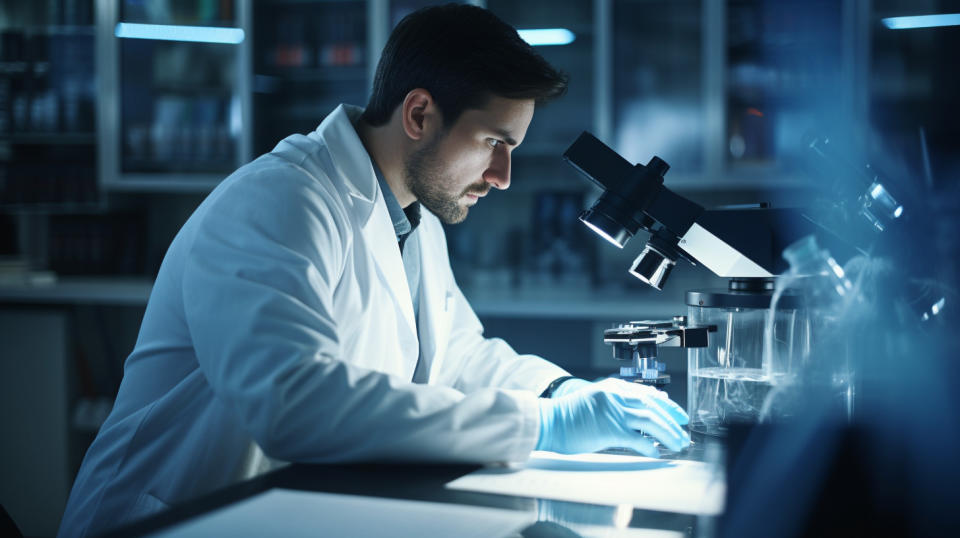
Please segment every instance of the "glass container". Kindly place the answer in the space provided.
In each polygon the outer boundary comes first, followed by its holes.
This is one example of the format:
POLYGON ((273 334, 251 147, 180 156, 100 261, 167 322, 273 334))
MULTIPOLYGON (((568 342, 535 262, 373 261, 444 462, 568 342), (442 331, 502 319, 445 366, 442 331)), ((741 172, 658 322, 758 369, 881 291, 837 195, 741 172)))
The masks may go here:
POLYGON ((711 334, 707 348, 690 348, 688 356, 688 410, 691 430, 715 436, 723 436, 730 424, 758 422, 767 396, 773 387, 789 380, 794 369, 799 367, 799 358, 810 351, 810 321, 798 295, 784 294, 773 317, 773 354, 779 360, 770 360, 764 350, 765 331, 770 321, 769 312, 772 296, 772 280, 763 280, 757 290, 695 290, 687 293, 688 315, 691 326, 716 325, 718 330, 711 334))

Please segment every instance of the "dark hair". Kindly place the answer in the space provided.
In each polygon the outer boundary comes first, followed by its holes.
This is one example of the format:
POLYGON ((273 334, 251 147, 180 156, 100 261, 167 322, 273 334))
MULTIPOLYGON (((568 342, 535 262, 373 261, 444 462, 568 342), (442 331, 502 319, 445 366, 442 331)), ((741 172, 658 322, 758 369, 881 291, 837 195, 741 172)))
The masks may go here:
POLYGON ((377 67, 371 97, 361 119, 374 127, 385 124, 410 91, 416 88, 424 88, 430 92, 442 114, 446 126, 452 125, 467 108, 483 108, 491 96, 518 99, 533 99, 539 104, 562 95, 566 90, 567 76, 553 67, 518 35, 517 31, 486 9, 464 4, 449 4, 423 8, 412 13, 401 20, 388 39, 377 67))

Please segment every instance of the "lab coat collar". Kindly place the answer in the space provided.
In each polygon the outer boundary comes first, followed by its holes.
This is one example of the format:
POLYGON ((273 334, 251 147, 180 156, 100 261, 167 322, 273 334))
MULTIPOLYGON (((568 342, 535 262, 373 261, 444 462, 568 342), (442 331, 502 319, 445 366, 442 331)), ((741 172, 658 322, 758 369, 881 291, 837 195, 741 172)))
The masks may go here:
POLYGON ((363 112, 363 108, 345 104, 341 104, 323 120, 316 130, 307 136, 326 146, 334 168, 342 179, 350 196, 367 204, 367 211, 361 214, 361 222, 365 223, 369 219, 379 191, 372 161, 354 126, 363 112))
POLYGON ((382 192, 379 187, 372 161, 354 126, 364 110, 358 107, 342 104, 325 118, 318 128, 307 136, 326 146, 332 164, 354 202, 354 210, 359 216, 364 238, 372 253, 379 273, 386 282, 395 303, 405 320, 411 344, 417 346, 417 333, 411 296, 393 225, 382 192))

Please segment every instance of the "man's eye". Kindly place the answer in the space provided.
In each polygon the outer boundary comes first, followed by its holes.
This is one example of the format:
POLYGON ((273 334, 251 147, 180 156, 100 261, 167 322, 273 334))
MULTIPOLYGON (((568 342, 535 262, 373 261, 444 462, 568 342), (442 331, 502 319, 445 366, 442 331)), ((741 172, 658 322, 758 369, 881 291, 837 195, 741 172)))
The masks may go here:
POLYGON ((492 148, 496 148, 498 145, 502 144, 502 141, 496 139, 490 138, 488 140, 487 138, 488 146, 489 144, 492 148))

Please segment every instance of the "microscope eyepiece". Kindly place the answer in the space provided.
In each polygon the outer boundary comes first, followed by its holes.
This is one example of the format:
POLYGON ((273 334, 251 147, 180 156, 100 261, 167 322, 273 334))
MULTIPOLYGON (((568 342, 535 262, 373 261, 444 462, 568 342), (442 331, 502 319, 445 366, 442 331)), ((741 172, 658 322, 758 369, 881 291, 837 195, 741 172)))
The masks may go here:
POLYGON ((650 244, 648 243, 642 252, 634 261, 629 271, 634 276, 658 290, 662 290, 665 283, 677 261, 669 257, 650 244))

